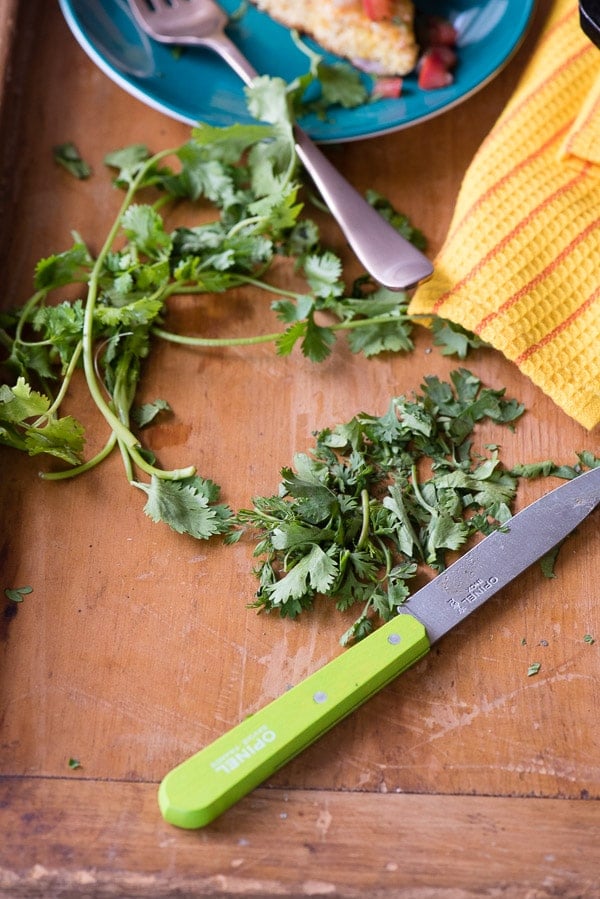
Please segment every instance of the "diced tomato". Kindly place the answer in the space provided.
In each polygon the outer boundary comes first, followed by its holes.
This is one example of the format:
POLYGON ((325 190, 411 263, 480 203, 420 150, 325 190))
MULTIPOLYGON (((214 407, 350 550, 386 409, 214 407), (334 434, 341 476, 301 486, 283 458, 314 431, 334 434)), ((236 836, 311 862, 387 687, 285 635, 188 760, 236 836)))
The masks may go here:
POLYGON ((454 68, 457 62, 457 53, 451 46, 445 45, 434 45, 429 48, 430 52, 434 52, 437 57, 442 61, 447 69, 450 70, 454 68))
POLYGON ((425 35, 425 43, 429 46, 443 46, 452 47, 456 46, 457 40, 457 34, 456 30, 450 21, 439 16, 427 16, 424 27, 425 35))
POLYGON ((441 48, 433 47, 425 51, 419 62, 418 79, 418 84, 421 89, 426 90, 438 89, 450 85, 453 81, 453 76, 445 60, 441 48))
POLYGON ((392 77, 380 77, 376 79, 372 90, 371 95, 374 99, 379 99, 390 98, 395 99, 401 96, 403 84, 403 79, 397 75, 392 77))
POLYGON ((362 0, 364 11, 369 18, 374 21, 379 21, 392 18, 392 5, 391 0, 362 0))

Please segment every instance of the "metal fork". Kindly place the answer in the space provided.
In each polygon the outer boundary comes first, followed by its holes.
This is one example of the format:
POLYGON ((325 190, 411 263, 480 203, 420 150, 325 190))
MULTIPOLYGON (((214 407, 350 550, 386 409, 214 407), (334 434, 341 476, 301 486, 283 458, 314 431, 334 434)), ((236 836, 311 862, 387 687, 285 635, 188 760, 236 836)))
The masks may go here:
MULTIPOLYGON (((338 223, 356 255, 367 271, 377 282, 392 290, 408 289, 431 275, 433 270, 430 261, 394 229, 344 178, 310 139, 302 129, 295 126, 296 152, 338 223)), ((251 84, 258 74, 224 31, 229 17, 213 0, 128 0, 133 15, 141 28, 157 41, 174 44, 200 45, 213 50, 227 62, 246 84, 251 84)))

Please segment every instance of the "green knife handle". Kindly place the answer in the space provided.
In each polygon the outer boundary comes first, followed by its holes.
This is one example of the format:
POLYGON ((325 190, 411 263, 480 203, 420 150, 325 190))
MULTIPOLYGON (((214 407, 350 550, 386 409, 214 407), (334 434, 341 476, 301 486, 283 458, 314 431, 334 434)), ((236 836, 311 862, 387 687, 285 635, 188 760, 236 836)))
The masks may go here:
POLYGON ((262 782, 385 685, 427 653, 430 645, 424 628, 418 620, 407 614, 401 614, 349 649, 175 768, 166 775, 159 787, 159 806, 165 820, 179 827, 190 829, 205 826, 262 782))

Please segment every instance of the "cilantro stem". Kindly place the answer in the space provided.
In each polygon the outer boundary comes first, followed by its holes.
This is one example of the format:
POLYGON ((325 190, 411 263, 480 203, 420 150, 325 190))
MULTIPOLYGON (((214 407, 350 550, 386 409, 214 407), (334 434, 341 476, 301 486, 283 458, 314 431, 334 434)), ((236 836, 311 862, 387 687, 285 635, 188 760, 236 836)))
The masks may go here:
POLYGON ((82 337, 83 343, 83 362, 86 379, 90 393, 97 407, 120 441, 129 447, 135 446, 137 439, 118 417, 105 400, 99 385, 95 369, 93 333, 94 315, 97 301, 100 272, 107 256, 117 236, 123 216, 132 201, 139 183, 148 166, 148 161, 140 170, 136 178, 132 180, 123 200, 121 206, 105 241, 95 261, 90 274, 84 317, 82 337))
POLYGON ((9 350, 12 350, 13 344, 13 340, 6 331, 5 329, 0 328, 0 342, 3 346, 9 350))
POLYGON ((15 331, 15 343, 25 343, 22 339, 22 331, 29 318, 29 316, 34 307, 46 298, 48 292, 45 288, 37 291, 27 300, 22 309, 15 331))
MULTIPOLYGON (((175 480, 192 476, 196 470, 192 467, 164 472, 146 461, 138 450, 139 443, 138 439, 104 399, 95 370, 93 332, 94 316, 98 295, 99 281, 101 270, 118 234, 123 218, 148 170, 161 159, 176 151, 166 149, 149 158, 140 169, 129 185, 117 215, 102 247, 96 258, 89 277, 87 298, 84 317, 82 341, 84 370, 90 393, 97 407, 113 431, 115 438, 136 464, 149 475, 175 480)), ((130 465, 125 463, 132 481, 133 475, 130 465)))
MULTIPOLYGON (((155 327, 151 332, 156 336, 171 342, 183 345, 205 347, 250 346, 279 340, 283 332, 275 332, 267 334, 248 337, 232 338, 206 338, 181 335, 155 327)), ((374 325, 411 319, 410 315, 383 315, 332 323, 329 327, 331 331, 343 331, 357 329, 374 325)))
POLYGON ((363 548, 367 541, 369 536, 370 520, 369 491, 365 488, 363 488, 360 493, 362 513, 362 525, 356 548, 359 550, 363 548))
POLYGON ((94 457, 79 465, 63 471, 47 472, 39 472, 40 479, 55 481, 68 479, 84 473, 92 469, 110 455, 114 448, 117 438, 115 433, 111 432, 110 436, 102 449, 94 457))
POLYGON ((160 469, 149 463, 144 459, 138 448, 129 446, 127 448, 131 457, 138 467, 150 475, 167 480, 179 480, 194 476, 195 471, 194 466, 167 471, 160 469))
POLYGON ((137 439, 122 422, 106 402, 102 394, 96 375, 94 362, 93 343, 93 330, 94 312, 97 299, 99 271, 106 254, 100 253, 90 276, 83 328, 83 360, 86 379, 90 393, 97 407, 118 438, 129 447, 135 446, 137 439))
POLYGON ((384 324, 394 322, 411 321, 413 316, 406 314, 400 314, 394 313, 392 314, 384 314, 367 318, 346 320, 330 325, 331 329, 335 331, 352 330, 379 324, 384 324))
POLYGON ((168 341, 184 345, 204 347, 235 346, 243 346, 276 341, 281 336, 279 332, 251 337, 229 338, 206 338, 185 336, 166 331, 160 328, 153 328, 152 333, 156 336, 168 341))
POLYGON ((49 418, 57 412, 66 394, 74 372, 76 368, 83 349, 83 342, 79 341, 72 355, 65 373, 59 390, 52 404, 40 420, 49 418))
POLYGON ((239 232, 247 227, 257 224, 261 223, 264 217, 256 215, 258 216, 249 217, 240 221, 233 225, 227 233, 227 237, 230 238, 235 235, 239 232))
POLYGON ((300 295, 296 292, 288 290, 272 285, 267 282, 246 276, 240 277, 240 282, 250 285, 274 294, 296 300, 300 299, 300 295))
POLYGON ((120 441, 118 441, 118 445, 121 455, 127 479, 130 484, 135 481, 135 477, 133 468, 132 459, 128 447, 120 441))
POLYGON ((416 498, 420 505, 433 516, 436 510, 425 501, 420 490, 416 465, 412 463, 411 470, 411 474, 413 490, 416 498))
POLYGON ((377 536, 376 539, 378 545, 385 559, 385 579, 389 576, 392 566, 393 562, 391 553, 385 543, 381 538, 382 537, 377 536))

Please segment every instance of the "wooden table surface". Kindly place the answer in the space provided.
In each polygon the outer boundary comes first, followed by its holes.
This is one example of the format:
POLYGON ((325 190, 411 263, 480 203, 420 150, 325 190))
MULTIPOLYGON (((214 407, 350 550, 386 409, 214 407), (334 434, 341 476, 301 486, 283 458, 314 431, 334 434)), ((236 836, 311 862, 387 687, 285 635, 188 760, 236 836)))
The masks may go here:
MULTIPOLYGON (((182 896, 263 897, 592 897, 600 896, 600 761, 598 719, 600 703, 600 549, 596 514, 567 543, 552 581, 533 569, 440 643, 433 652, 212 825, 195 833, 164 824, 156 804, 157 783, 170 768, 341 651, 337 641, 347 622, 324 606, 294 623, 248 609, 256 587, 250 543, 227 547, 177 535, 142 515, 142 496, 128 486, 118 457, 71 483, 43 483, 37 476, 40 460, 22 459, 2 448, 2 587, 33 586, 33 591, 18 608, 6 600, 0 658, 0 895, 10 897, 182 896), (528 665, 541 662, 539 675, 527 677, 528 665)), ((138 141, 157 149, 184 142, 189 130, 125 94, 89 61, 70 34, 55 2, 4 0, 0 6, 2 306, 8 307, 29 297, 36 260, 69 246, 73 228, 97 249, 119 202, 101 162, 106 151, 138 141), (52 162, 51 147, 71 139, 94 168, 93 178, 79 183, 52 162)), ((300 357, 277 358, 271 346, 229 350, 158 349, 143 379, 144 397, 167 396, 175 413, 153 429, 152 445, 165 467, 192 463, 222 486, 224 500, 237 508, 277 488, 280 468, 312 443, 312 431, 349 419, 360 410, 383 414, 391 397, 418 388, 425 374, 447 375, 459 363, 441 355, 420 327, 413 354, 367 359, 351 356, 341 341, 319 367, 300 357)), ((443 239, 464 170, 516 84, 550 4, 540 1, 529 36, 505 71, 467 102, 428 123, 367 141, 327 147, 327 154, 357 187, 378 189, 426 232, 432 255, 443 239)), ((598 431, 585 432, 494 350, 479 350, 465 362, 488 386, 505 387, 529 409, 516 431, 488 432, 501 442, 505 464, 551 458, 572 463, 578 449, 599 450, 598 431)), ((229 301, 181 302, 173 315, 216 336, 274 329, 265 298, 242 290, 229 301)), ((323 221, 325 235, 344 257, 349 275, 357 270, 335 226, 323 221)), ((518 504, 525 504, 550 486, 536 481, 523 488, 518 504)), ((104 426, 90 414, 90 449, 103 439, 104 426)), ((88 416, 77 386, 69 402, 76 413, 88 416)))

